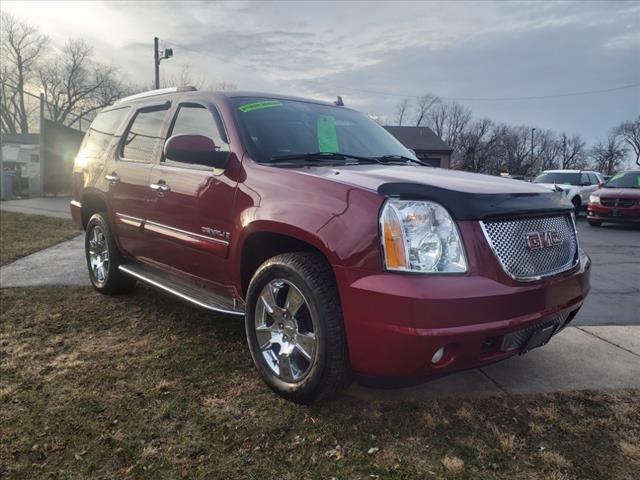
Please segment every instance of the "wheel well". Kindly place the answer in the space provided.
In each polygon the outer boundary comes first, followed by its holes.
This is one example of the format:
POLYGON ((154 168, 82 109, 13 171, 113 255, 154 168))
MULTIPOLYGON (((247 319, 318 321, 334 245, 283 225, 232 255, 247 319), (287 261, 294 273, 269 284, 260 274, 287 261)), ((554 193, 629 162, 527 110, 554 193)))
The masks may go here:
POLYGON ((312 245, 306 242, 290 236, 280 234, 264 232, 253 233, 245 242, 242 250, 241 263, 241 272, 242 292, 245 296, 252 277, 261 264, 271 257, 284 253, 301 252, 314 252, 326 259, 326 256, 322 252, 312 245))
POLYGON ((581 205, 581 197, 579 195, 575 195, 571 200, 571 202, 575 204, 577 200, 578 207, 579 206, 581 205))
POLYGON ((83 197, 81 215, 82 225, 84 229, 88 223, 90 219, 94 214, 102 211, 107 212, 107 207, 105 203, 101 198, 96 195, 88 195, 83 197))

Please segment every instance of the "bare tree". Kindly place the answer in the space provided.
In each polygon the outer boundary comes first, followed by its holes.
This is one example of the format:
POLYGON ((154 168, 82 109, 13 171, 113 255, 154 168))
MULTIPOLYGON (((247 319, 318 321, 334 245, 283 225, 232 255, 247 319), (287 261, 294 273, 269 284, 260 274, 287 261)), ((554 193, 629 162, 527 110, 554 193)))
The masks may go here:
POLYGON ((428 113, 427 125, 451 147, 454 151, 454 155, 459 154, 459 139, 460 137, 471 120, 472 116, 471 110, 453 101, 444 103, 440 102, 431 109, 428 113))
POLYGON ((422 96, 416 98, 416 126, 421 126, 426 119, 428 113, 436 104, 440 103, 440 99, 435 95, 428 93, 422 96))
POLYGON ((71 125, 83 117, 89 117, 100 109, 128 93, 129 89, 118 78, 114 67, 96 62, 91 59, 92 49, 83 40, 70 40, 65 45, 61 53, 50 58, 40 67, 39 74, 41 85, 45 95, 47 116, 50 120, 71 125))
POLYGON ((398 126, 402 126, 403 121, 410 108, 410 104, 408 98, 404 98, 403 100, 396 105, 396 123, 398 126))
POLYGON ((459 153, 456 165, 459 168, 467 171, 489 173, 493 168, 494 156, 494 152, 497 140, 497 136, 495 135, 493 122, 488 117, 470 122, 466 129, 461 133, 459 141, 459 153))
POLYGON ((0 60, 2 65, 1 72, 2 85, 0 103, 0 116, 2 131, 14 133, 20 132, 29 133, 29 109, 25 100, 25 87, 29 85, 34 77, 35 66, 46 46, 47 37, 39 33, 37 28, 16 18, 7 12, 2 12, 0 19, 0 60))
POLYGON ((495 127, 495 135, 497 136, 496 153, 496 170, 492 173, 500 173, 505 172, 512 174, 526 175, 534 172, 534 163, 531 153, 531 129, 526 126, 518 126, 516 127, 503 124, 495 127))
MULTIPOLYGON (((232 91, 237 89, 237 87, 234 83, 223 81, 207 84, 204 77, 200 75, 196 77, 193 74, 191 68, 188 64, 183 64, 181 67, 180 73, 166 78, 161 78, 160 84, 160 88, 192 86, 199 90, 203 89, 221 91, 232 91)), ((156 88, 153 82, 152 82, 148 84, 140 86, 137 90, 139 91, 152 90, 156 88)))
POLYGON ((556 133, 550 130, 539 130, 536 136, 534 136, 533 151, 531 153, 533 157, 530 161, 532 161, 532 168, 530 168, 530 173, 537 173, 537 171, 542 170, 552 169, 557 167, 560 150, 560 145, 556 133))
POLYGON ((640 115, 634 120, 625 121, 615 129, 615 133, 621 136, 624 140, 632 149, 636 157, 635 162, 640 168, 640 115))
POLYGON ((569 138, 565 133, 562 133, 561 137, 558 141, 559 153, 559 167, 565 169, 584 169, 587 165, 586 151, 585 149, 586 143, 579 135, 575 135, 569 138))
POLYGON ((610 133, 605 141, 600 141, 592 148, 591 153, 594 165, 594 168, 602 173, 609 175, 613 174, 621 165, 626 155, 627 151, 619 136, 614 132, 610 133))

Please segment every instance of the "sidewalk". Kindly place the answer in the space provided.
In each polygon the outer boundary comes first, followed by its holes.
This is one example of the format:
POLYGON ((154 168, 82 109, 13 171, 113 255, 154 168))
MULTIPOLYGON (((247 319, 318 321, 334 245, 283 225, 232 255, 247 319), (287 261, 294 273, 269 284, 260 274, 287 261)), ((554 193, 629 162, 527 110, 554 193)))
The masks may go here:
POLYGON ((44 197, 40 198, 34 198, 15 200, 0 201, 0 210, 10 211, 19 213, 43 215, 60 218, 71 218, 69 204, 71 197, 44 197))

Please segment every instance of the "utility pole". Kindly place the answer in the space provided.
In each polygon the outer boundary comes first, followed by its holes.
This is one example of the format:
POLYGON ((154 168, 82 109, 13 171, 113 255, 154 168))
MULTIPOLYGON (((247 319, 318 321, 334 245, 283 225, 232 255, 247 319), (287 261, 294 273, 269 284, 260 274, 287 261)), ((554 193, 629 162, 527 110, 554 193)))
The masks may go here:
POLYGON ((533 160, 534 142, 534 133, 536 129, 537 128, 532 128, 531 133, 531 148, 530 152, 531 160, 531 164, 533 167, 533 160))
POLYGON ((159 52, 158 47, 159 41, 158 37, 154 37, 154 57, 155 79, 155 89, 159 89, 159 69, 160 63, 159 52))
POLYGON ((161 60, 170 58, 173 56, 173 52, 172 48, 166 48, 161 57, 159 50, 159 41, 158 37, 154 37, 154 61, 155 83, 155 89, 160 89, 159 68, 161 60))

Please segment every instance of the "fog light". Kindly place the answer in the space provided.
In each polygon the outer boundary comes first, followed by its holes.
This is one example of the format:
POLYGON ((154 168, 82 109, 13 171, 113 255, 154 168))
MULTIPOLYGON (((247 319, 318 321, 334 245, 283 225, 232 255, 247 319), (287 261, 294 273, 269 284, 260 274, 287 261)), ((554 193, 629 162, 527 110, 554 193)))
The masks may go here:
POLYGON ((444 347, 440 347, 434 354, 432 357, 432 364, 436 364, 441 361, 444 356, 444 347))

